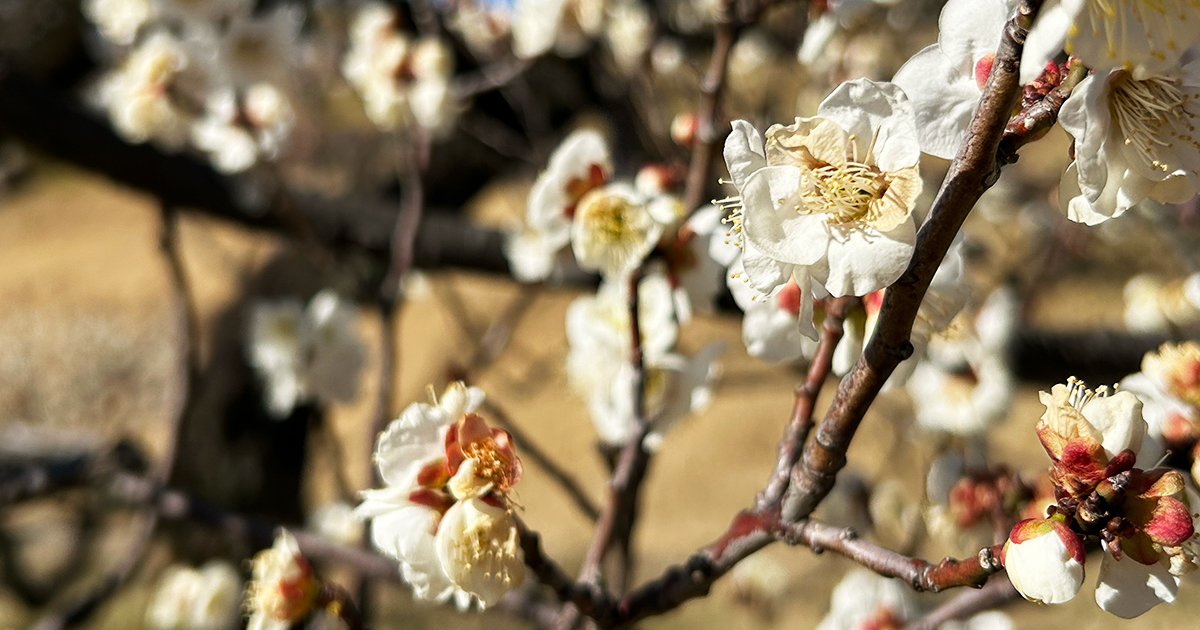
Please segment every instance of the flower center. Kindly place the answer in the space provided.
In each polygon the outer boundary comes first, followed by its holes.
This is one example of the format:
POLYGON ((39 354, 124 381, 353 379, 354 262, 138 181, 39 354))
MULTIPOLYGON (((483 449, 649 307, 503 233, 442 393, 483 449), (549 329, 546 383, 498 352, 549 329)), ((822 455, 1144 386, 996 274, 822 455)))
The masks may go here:
POLYGON ((853 160, 840 164, 826 164, 806 171, 801 175, 800 188, 801 203, 796 210, 808 213, 822 213, 828 215, 827 222, 838 225, 856 222, 869 221, 877 217, 878 211, 874 209, 874 202, 882 197, 887 187, 887 181, 876 168, 853 160))
POLYGON ((1126 74, 1115 81, 1109 99, 1109 104, 1113 120, 1124 138, 1124 144, 1132 149, 1154 169, 1169 173, 1173 168, 1164 152, 1173 148, 1175 141, 1185 141, 1200 150, 1200 145, 1191 134, 1195 129, 1185 108, 1191 98, 1181 90, 1177 80, 1158 76, 1139 81, 1126 74))
POLYGON ((475 461, 473 473, 476 477, 492 484, 493 489, 498 493, 503 494, 510 489, 512 476, 511 465, 496 449, 494 441, 490 439, 469 443, 462 449, 465 456, 475 461))
POLYGON ((1081 411, 1085 404, 1094 398, 1099 397, 1103 398, 1109 396, 1111 392, 1107 386, 1100 386, 1094 391, 1087 388, 1084 382, 1072 376, 1068 378, 1067 384, 1068 392, 1068 398, 1067 402, 1075 409, 1081 411))

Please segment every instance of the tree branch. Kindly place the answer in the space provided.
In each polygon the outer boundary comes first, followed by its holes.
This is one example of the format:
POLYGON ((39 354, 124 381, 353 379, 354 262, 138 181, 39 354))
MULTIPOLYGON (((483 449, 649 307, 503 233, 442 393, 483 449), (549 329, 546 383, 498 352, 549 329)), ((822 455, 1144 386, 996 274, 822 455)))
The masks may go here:
POLYGON ((997 154, 1003 131, 1020 96, 1019 67, 1025 37, 1042 0, 1022 0, 1014 17, 1008 22, 978 109, 970 125, 968 136, 951 165, 925 224, 919 230, 912 260, 901 278, 887 289, 874 335, 851 372, 843 379, 831 407, 807 445, 784 502, 784 521, 793 522, 806 518, 832 489, 838 472, 846 465, 845 453, 865 413, 896 366, 914 352, 909 338, 917 312, 933 277, 965 219, 983 192, 993 183, 997 165, 997 154))

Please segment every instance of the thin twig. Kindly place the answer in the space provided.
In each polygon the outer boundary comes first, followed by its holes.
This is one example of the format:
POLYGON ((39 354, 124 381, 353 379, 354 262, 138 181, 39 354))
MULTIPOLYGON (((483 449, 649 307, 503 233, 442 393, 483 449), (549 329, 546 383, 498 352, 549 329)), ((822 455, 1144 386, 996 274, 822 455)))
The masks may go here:
POLYGON ((713 50, 709 65, 700 87, 701 95, 698 115, 698 126, 686 179, 683 200, 685 211, 691 213, 700 208, 713 164, 714 147, 719 137, 723 138, 725 134, 718 135, 717 128, 721 102, 725 85, 731 51, 741 29, 732 14, 731 0, 723 0, 719 3, 713 50))
POLYGON ((953 598, 920 618, 905 625, 903 630, 936 630, 948 621, 966 619, 979 612, 994 609, 1020 599, 1020 595, 1006 577, 996 577, 980 589, 963 593, 953 598))

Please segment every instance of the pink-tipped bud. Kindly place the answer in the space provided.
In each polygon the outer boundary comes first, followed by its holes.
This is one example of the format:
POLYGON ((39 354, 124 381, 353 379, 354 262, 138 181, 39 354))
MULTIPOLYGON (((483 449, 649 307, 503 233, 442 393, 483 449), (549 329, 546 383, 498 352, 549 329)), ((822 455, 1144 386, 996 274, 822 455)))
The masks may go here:
POLYGON ((1081 539, 1063 523, 1054 519, 1026 519, 1015 526, 1003 548, 1002 559, 1011 583, 1027 600, 1050 604, 1063 603, 1073 598, 1080 588, 1084 577, 1085 552, 1081 539))

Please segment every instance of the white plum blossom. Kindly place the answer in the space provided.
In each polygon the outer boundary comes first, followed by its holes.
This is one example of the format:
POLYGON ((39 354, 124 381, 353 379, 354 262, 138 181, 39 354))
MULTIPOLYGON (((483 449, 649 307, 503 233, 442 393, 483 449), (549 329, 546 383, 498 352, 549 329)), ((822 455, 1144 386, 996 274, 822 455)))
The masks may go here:
POLYGON ((587 48, 592 38, 600 34, 604 26, 605 10, 605 0, 515 0, 512 26, 513 52, 520 58, 531 58, 539 56, 553 49, 560 56, 573 57, 583 53, 587 48))
POLYGON ((378 2, 362 5, 355 15, 349 33, 350 44, 341 66, 343 75, 361 96, 368 118, 379 128, 387 131, 416 126, 433 133, 447 132, 455 118, 456 110, 449 81, 454 69, 454 57, 447 44, 436 37, 414 38, 398 29, 399 17, 394 8, 378 2))
POLYGON ((572 248, 579 266, 584 269, 598 271, 607 278, 620 278, 634 271, 657 243, 665 228, 652 212, 655 200, 645 195, 629 184, 617 182, 591 190, 580 199, 574 211, 571 234, 572 248))
POLYGON ((723 201, 733 212, 733 229, 744 248, 742 264, 751 286, 765 294, 794 278, 819 284, 834 296, 864 295, 893 283, 908 264, 916 234, 911 214, 922 185, 916 166, 920 155, 912 109, 903 93, 896 86, 864 80, 843 83, 819 106, 816 118, 799 119, 791 126, 776 125, 767 130, 765 147, 757 131, 745 123, 736 123, 726 143, 726 163, 740 196, 723 201))
POLYGON ((159 579, 157 586, 146 611, 146 625, 156 630, 231 630, 238 621, 242 594, 242 580, 236 568, 227 561, 213 560, 198 568, 175 565, 168 568, 159 579))
POLYGON ((922 152, 947 160, 954 157, 962 143, 990 72, 1005 24, 1017 2, 1013 0, 949 0, 940 14, 938 42, 913 55, 897 72, 893 80, 909 98, 915 111, 918 138, 922 152))
POLYGON ((1020 594, 1028 600, 1048 604, 1058 604, 1071 600, 1081 587, 1084 577, 1084 563, 1086 558, 1082 540, 1061 521, 1050 519, 1026 519, 1015 526, 1003 548, 1002 559, 1010 581, 1020 594))
MULTIPOLYGON (((633 397, 635 376, 630 365, 631 343, 627 282, 605 281, 596 295, 579 297, 568 308, 566 325, 568 342, 567 373, 572 389, 586 401, 598 434, 605 443, 619 444, 629 440, 636 430, 633 397)), ((647 444, 655 446, 672 423, 689 413, 702 411, 708 405, 712 381, 717 375, 715 359, 722 349, 718 344, 710 345, 690 358, 672 352, 679 332, 673 291, 667 279, 660 273, 650 273, 638 285, 640 327, 646 388, 645 404, 648 418, 655 423, 647 444)))
POLYGON ((861 568, 856 568, 847 573, 834 589, 831 598, 829 612, 816 627, 816 630, 863 630, 867 628, 899 628, 907 621, 915 619, 918 612, 918 605, 910 588, 898 579, 890 579, 861 568))
POLYGON ((294 124, 295 116, 287 96, 271 84, 260 83, 251 86, 240 96, 233 89, 224 89, 211 94, 208 100, 205 115, 192 125, 192 142, 198 148, 208 153, 215 168, 226 173, 244 172, 261 159, 270 159, 276 156, 294 124))
POLYGON ((1131 71, 1136 79, 1144 79, 1171 69, 1188 48, 1200 41, 1200 5, 1191 0, 1157 0, 1153 3, 1142 0, 1063 0, 1061 5, 1070 23, 1065 40, 1066 52, 1081 59, 1088 66, 1103 74, 1110 70, 1122 69, 1131 71))
POLYGON ((1140 274, 1133 277, 1126 283, 1123 295, 1125 304, 1124 320, 1127 328, 1133 332, 1154 333, 1166 336, 1177 330, 1189 330, 1200 325, 1200 274, 1193 274, 1185 278, 1168 280, 1149 274, 1140 274))
POLYGON ((128 45, 133 43, 139 31, 150 19, 153 14, 152 0, 84 0, 82 7, 84 15, 95 24, 100 34, 107 40, 119 45, 128 45))
POLYGON ((1195 130, 1200 117, 1200 60, 1193 60, 1183 67, 1140 78, 1124 69, 1093 73, 1077 86, 1060 110, 1059 123, 1076 141, 1075 160, 1063 175, 1059 196, 1060 205, 1072 221, 1093 225, 1117 216, 1148 199, 1164 203, 1183 202, 1195 195, 1200 184, 1200 145, 1195 130))
POLYGON ((547 167, 537 178, 529 194, 524 225, 509 235, 505 245, 506 255, 518 280, 528 282, 544 280, 553 272, 559 251, 571 242, 572 220, 580 200, 590 191, 605 184, 611 175, 612 165, 607 143, 597 131, 585 128, 576 131, 563 140, 550 157, 547 167))
POLYGON ((363 492, 364 501, 355 512, 361 517, 371 519, 371 540, 378 550, 400 562, 400 573, 418 599, 437 602, 453 601, 460 610, 475 602, 482 608, 496 603, 508 590, 520 585, 524 577, 524 566, 515 523, 507 495, 523 472, 509 435, 501 429, 490 428, 475 412, 483 402, 484 392, 459 382, 451 384, 439 400, 412 404, 379 436, 374 459, 386 487, 363 492))
POLYGON ((354 507, 341 501, 332 501, 320 506, 308 515, 308 521, 313 531, 328 539, 350 546, 358 545, 361 539, 363 530, 361 520, 354 515, 354 507))
POLYGON ((352 400, 357 391, 357 380, 364 361, 364 350, 354 328, 356 310, 329 290, 316 293, 305 308, 295 301, 265 302, 254 306, 249 329, 248 358, 264 384, 267 408, 275 417, 287 417, 297 405, 315 398, 324 402, 352 400))
POLYGON ((259 552, 251 561, 252 579, 247 586, 246 607, 249 614, 247 630, 286 630, 311 612, 318 596, 319 581, 314 575, 311 567, 301 552, 294 536, 285 529, 280 529, 272 547, 259 552))
POLYGON ((188 52, 180 41, 167 31, 158 30, 147 37, 122 61, 121 67, 102 78, 97 88, 96 99, 106 110, 113 127, 122 138, 131 143, 152 142, 166 150, 178 151, 186 144, 194 115, 200 108, 200 102, 189 102, 189 98, 196 98, 191 89, 200 87, 190 84, 191 75, 184 75, 190 64, 188 52))
POLYGON ((607 9, 607 22, 604 28, 604 33, 608 46, 619 69, 628 74, 636 72, 647 60, 647 55, 653 40, 654 22, 650 11, 647 6, 638 0, 624 0, 611 4, 607 9))
POLYGON ((743 312, 742 337, 747 351, 751 356, 773 363, 792 362, 811 357, 817 346, 812 310, 812 293, 805 294, 798 283, 790 282, 778 288, 771 294, 765 296, 754 289, 746 282, 739 258, 731 265, 727 283, 736 303, 743 312))

